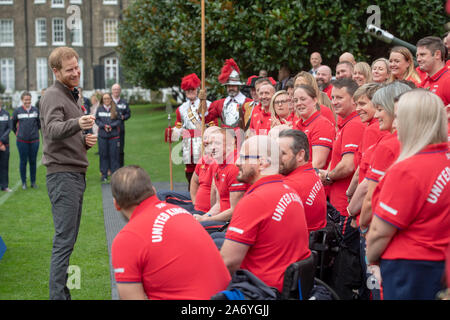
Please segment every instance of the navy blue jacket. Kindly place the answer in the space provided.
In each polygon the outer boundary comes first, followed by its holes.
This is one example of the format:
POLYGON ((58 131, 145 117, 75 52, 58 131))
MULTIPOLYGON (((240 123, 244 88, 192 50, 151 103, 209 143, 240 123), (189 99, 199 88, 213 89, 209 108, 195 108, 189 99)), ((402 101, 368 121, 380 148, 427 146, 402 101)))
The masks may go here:
POLYGON ((9 112, 1 108, 0 113, 0 142, 5 145, 9 145, 9 135, 12 128, 12 123, 11 118, 9 112))
POLYGON ((120 117, 123 121, 121 121, 121 130, 124 131, 126 125, 123 123, 131 117, 131 112, 129 106, 129 105, 125 99, 120 98, 118 102, 116 103, 117 109, 121 116, 123 116, 123 119, 120 117))
POLYGON ((22 105, 14 110, 12 118, 12 129, 16 136, 18 141, 29 142, 39 141, 39 131, 41 126, 39 118, 39 111, 36 107, 32 106, 28 112, 22 105))
POLYGON ((121 130, 120 126, 122 121, 118 118, 120 117, 119 111, 116 119, 111 119, 111 109, 109 112, 103 105, 98 107, 96 113, 95 118, 96 118, 95 122, 99 128, 98 135, 99 137, 108 139, 112 138, 119 137, 120 131, 121 130), (111 132, 105 132, 105 125, 110 125, 112 128, 111 132))

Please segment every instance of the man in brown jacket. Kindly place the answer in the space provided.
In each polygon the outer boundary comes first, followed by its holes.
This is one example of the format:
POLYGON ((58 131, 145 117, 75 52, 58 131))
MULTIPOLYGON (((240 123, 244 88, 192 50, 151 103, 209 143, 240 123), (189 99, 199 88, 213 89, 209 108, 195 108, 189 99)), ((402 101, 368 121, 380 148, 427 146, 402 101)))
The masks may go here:
POLYGON ((71 299, 69 290, 66 285, 69 261, 78 233, 81 217, 83 197, 86 185, 85 176, 88 167, 87 150, 96 144, 98 137, 91 134, 84 134, 83 131, 91 129, 94 125, 95 117, 91 115, 84 115, 76 86, 78 87, 81 73, 78 64, 78 55, 72 48, 60 47, 52 51, 49 58, 49 64, 56 78, 54 85, 47 89, 40 103, 40 118, 43 137, 43 158, 42 162, 47 168, 47 188, 51 204, 55 231, 53 245, 50 269, 49 291, 51 300, 67 300, 71 299))

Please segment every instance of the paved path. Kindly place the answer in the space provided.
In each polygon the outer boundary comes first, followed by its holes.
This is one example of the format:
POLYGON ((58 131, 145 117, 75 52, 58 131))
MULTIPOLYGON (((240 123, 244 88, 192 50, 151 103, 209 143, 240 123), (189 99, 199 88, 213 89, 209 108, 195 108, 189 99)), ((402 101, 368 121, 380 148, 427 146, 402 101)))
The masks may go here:
MULTIPOLYGON (((116 286, 111 260, 111 246, 114 239, 117 234, 123 227, 127 222, 121 213, 116 210, 113 204, 112 196, 111 191, 110 184, 102 184, 102 191, 103 205, 105 228, 108 247, 108 251, 110 259, 110 271, 112 300, 118 300, 119 298, 116 286)), ((168 182, 152 182, 157 191, 169 190, 170 186, 168 182)), ((174 183, 174 191, 187 191, 187 183, 174 183)))

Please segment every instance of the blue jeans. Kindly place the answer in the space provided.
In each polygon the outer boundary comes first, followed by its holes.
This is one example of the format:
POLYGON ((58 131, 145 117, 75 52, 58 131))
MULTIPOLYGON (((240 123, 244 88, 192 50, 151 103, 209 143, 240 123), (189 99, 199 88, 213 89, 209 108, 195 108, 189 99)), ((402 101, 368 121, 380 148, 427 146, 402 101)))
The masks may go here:
POLYGON ((30 173, 30 179, 32 184, 34 184, 36 180, 36 175, 37 161, 36 161, 39 148, 39 141, 33 142, 27 142, 17 141, 16 143, 19 152, 20 162, 20 173, 22 184, 26 184, 26 170, 27 164, 29 161, 30 173))

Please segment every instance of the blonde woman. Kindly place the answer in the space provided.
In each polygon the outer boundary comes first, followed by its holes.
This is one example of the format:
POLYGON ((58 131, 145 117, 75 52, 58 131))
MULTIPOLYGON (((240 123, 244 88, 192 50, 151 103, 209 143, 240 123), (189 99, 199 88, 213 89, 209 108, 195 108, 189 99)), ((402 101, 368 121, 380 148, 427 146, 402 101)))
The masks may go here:
POLYGON ((279 125, 284 124, 288 125, 292 127, 292 124, 294 120, 294 114, 291 112, 290 107, 291 99, 287 91, 281 90, 275 93, 272 98, 270 102, 269 109, 271 113, 271 128, 279 125))
POLYGON ((316 79, 310 73, 303 71, 299 72, 294 78, 294 88, 301 85, 307 85, 312 87, 315 91, 315 95, 318 99, 317 111, 319 111, 336 126, 337 118, 335 112, 330 99, 326 93, 321 91, 318 86, 316 79))
POLYGON ((397 46, 391 49, 389 59, 389 68, 391 73, 390 80, 391 82, 397 80, 405 80, 414 82, 417 87, 420 84, 421 80, 415 69, 413 57, 410 51, 405 47, 397 46))
POLYGON ((355 64, 352 79, 359 85, 357 86, 361 86, 367 83, 372 82, 372 73, 370 65, 365 62, 359 62, 355 64))
POLYGON ((407 300, 429 299, 434 300, 441 287, 441 279, 444 272, 446 251, 450 238, 450 189, 447 185, 450 163, 448 155, 447 118, 442 100, 436 95, 423 89, 416 89, 402 95, 398 102, 396 114, 399 140, 401 145, 401 152, 395 164, 389 169, 377 188, 378 197, 374 202, 374 217, 367 237, 367 259, 370 264, 380 264, 384 299, 407 300))
POLYGON ((374 61, 373 62, 371 66, 372 72, 372 78, 373 82, 379 83, 383 83, 387 81, 390 77, 389 61, 385 58, 379 58, 374 61))

